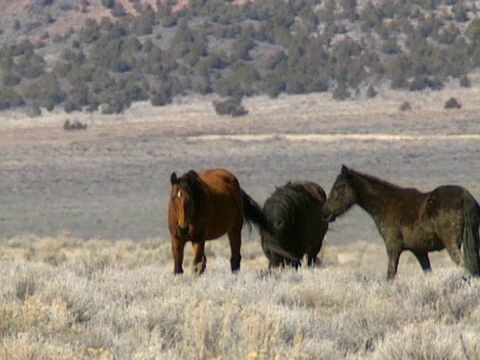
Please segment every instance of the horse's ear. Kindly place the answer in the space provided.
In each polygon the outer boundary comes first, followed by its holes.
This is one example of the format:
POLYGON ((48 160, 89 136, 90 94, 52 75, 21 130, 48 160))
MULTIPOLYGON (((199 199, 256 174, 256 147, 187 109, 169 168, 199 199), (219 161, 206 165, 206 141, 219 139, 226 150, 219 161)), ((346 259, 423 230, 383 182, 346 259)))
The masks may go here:
POLYGON ((187 174, 187 175, 191 180, 195 180, 199 177, 197 172, 193 170, 190 170, 187 174))
POLYGON ((285 221, 283 220, 281 221, 276 223, 275 226, 276 230, 281 231, 285 228, 286 224, 285 226, 285 221))
POLYGON ((170 181, 172 185, 178 182, 178 180, 177 176, 175 172, 172 172, 170 177, 170 181))
POLYGON ((344 165, 342 165, 341 172, 343 175, 348 175, 349 173, 349 169, 344 165))

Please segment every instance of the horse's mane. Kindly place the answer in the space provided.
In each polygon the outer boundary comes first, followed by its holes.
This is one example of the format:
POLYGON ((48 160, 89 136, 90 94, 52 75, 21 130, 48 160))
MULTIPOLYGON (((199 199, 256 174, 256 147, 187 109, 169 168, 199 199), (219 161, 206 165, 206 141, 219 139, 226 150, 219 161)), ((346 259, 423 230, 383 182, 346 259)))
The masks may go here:
POLYGON ((178 177, 178 182, 179 186, 188 190, 191 195, 196 206, 200 205, 202 191, 202 187, 201 180, 197 172, 191 169, 190 171, 186 173, 179 178, 178 177))
POLYGON ((293 225, 296 214, 300 209, 304 210, 310 206, 318 206, 317 201, 308 191, 302 183, 289 182, 282 187, 277 187, 273 194, 266 200, 264 207, 264 211, 272 224, 280 221, 284 222, 285 226, 289 226, 293 225))
POLYGON ((368 182, 372 182, 384 188, 393 189, 402 189, 402 187, 400 186, 374 176, 356 171, 349 168, 348 170, 349 174, 350 175, 363 180, 367 180, 368 182))

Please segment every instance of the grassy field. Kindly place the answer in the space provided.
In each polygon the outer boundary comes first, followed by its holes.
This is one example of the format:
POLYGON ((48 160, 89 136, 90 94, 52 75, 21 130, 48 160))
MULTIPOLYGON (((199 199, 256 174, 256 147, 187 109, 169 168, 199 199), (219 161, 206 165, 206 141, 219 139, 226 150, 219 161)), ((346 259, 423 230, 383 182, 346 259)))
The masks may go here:
POLYGON ((432 258, 433 273, 423 274, 412 256, 405 254, 401 260, 399 277, 391 284, 385 280, 386 258, 384 247, 378 244, 358 243, 342 247, 326 244, 322 251, 322 268, 266 272, 267 262, 257 242, 247 237, 243 247, 242 269, 237 275, 230 274, 228 241, 222 238, 207 245, 207 272, 198 278, 189 269, 191 252, 187 251, 186 274, 174 277, 169 243, 153 238, 140 241, 79 240, 64 234, 54 238, 18 237, 0 240, 0 359, 7 359, 351 359, 478 359, 480 352, 480 281, 464 280, 462 269, 456 268, 443 252, 432 258))

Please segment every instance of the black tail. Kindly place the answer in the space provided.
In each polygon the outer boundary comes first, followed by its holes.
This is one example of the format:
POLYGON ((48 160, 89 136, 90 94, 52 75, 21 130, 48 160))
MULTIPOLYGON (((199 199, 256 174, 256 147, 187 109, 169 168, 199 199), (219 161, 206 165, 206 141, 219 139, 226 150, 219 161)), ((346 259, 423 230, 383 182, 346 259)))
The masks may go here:
POLYGON ((464 220, 463 243, 463 254, 465 266, 472 276, 480 276, 480 245, 479 230, 480 208, 478 204, 472 196, 466 196, 464 202, 464 220))
POLYGON ((244 206, 244 214, 246 222, 253 223, 257 227, 259 231, 264 231, 273 234, 273 227, 268 220, 262 210, 259 204, 254 200, 241 188, 241 192, 244 206))

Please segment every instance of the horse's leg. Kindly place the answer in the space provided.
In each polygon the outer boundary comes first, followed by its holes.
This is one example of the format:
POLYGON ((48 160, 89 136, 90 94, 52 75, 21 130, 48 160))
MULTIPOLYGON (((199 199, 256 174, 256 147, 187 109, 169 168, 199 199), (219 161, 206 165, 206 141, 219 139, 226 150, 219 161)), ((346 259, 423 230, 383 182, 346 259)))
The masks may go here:
POLYGON ((450 241, 444 241, 444 244, 447 251, 454 263, 460 266, 463 266, 464 264, 461 251, 461 243, 456 237, 454 238, 449 238, 454 240, 450 241))
POLYGON ((320 251, 321 246, 321 242, 320 245, 317 245, 317 244, 314 246, 309 248, 307 252, 307 266, 310 267, 314 267, 318 260, 319 263, 319 261, 318 256, 317 256, 320 251))
POLYGON ((431 267, 429 259, 428 252, 420 252, 412 251, 415 256, 420 264, 423 270, 423 271, 427 272, 431 271, 431 267))
POLYGON ((241 256, 241 228, 239 229, 230 231, 228 234, 231 250, 231 259, 230 257, 231 268, 232 272, 236 272, 240 270, 241 256))
POLYGON ((206 241, 202 240, 201 241, 197 241, 193 242, 193 270, 196 274, 200 275, 201 274, 205 271, 206 265, 206 258, 204 250, 205 248, 205 242, 206 241))
POLYGON ((317 226, 313 227, 315 231, 311 234, 308 235, 308 239, 313 239, 314 241, 309 242, 310 246, 307 252, 307 264, 309 267, 320 266, 320 261, 318 255, 320 252, 323 244, 324 238, 328 228, 323 220, 323 211, 321 211, 319 218, 315 218, 317 226))
POLYGON ((307 264, 309 267, 313 267, 320 266, 320 260, 318 256, 317 255, 313 255, 313 256, 308 255, 307 264))
POLYGON ((185 242, 176 237, 172 237, 172 250, 174 261, 174 274, 181 274, 183 273, 182 262, 183 264, 184 250, 185 242))
POLYGON ((392 280, 394 279, 397 272, 400 256, 403 250, 399 244, 400 242, 396 239, 390 242, 387 238, 386 242, 386 246, 388 258, 387 279, 392 280))
POLYGON ((285 265, 283 257, 271 252, 269 256, 268 255, 269 263, 269 268, 284 267, 285 267, 285 265))
POLYGON ((291 266, 294 267, 295 270, 298 270, 299 267, 301 267, 301 261, 299 260, 292 260, 294 261, 290 261, 291 266))

